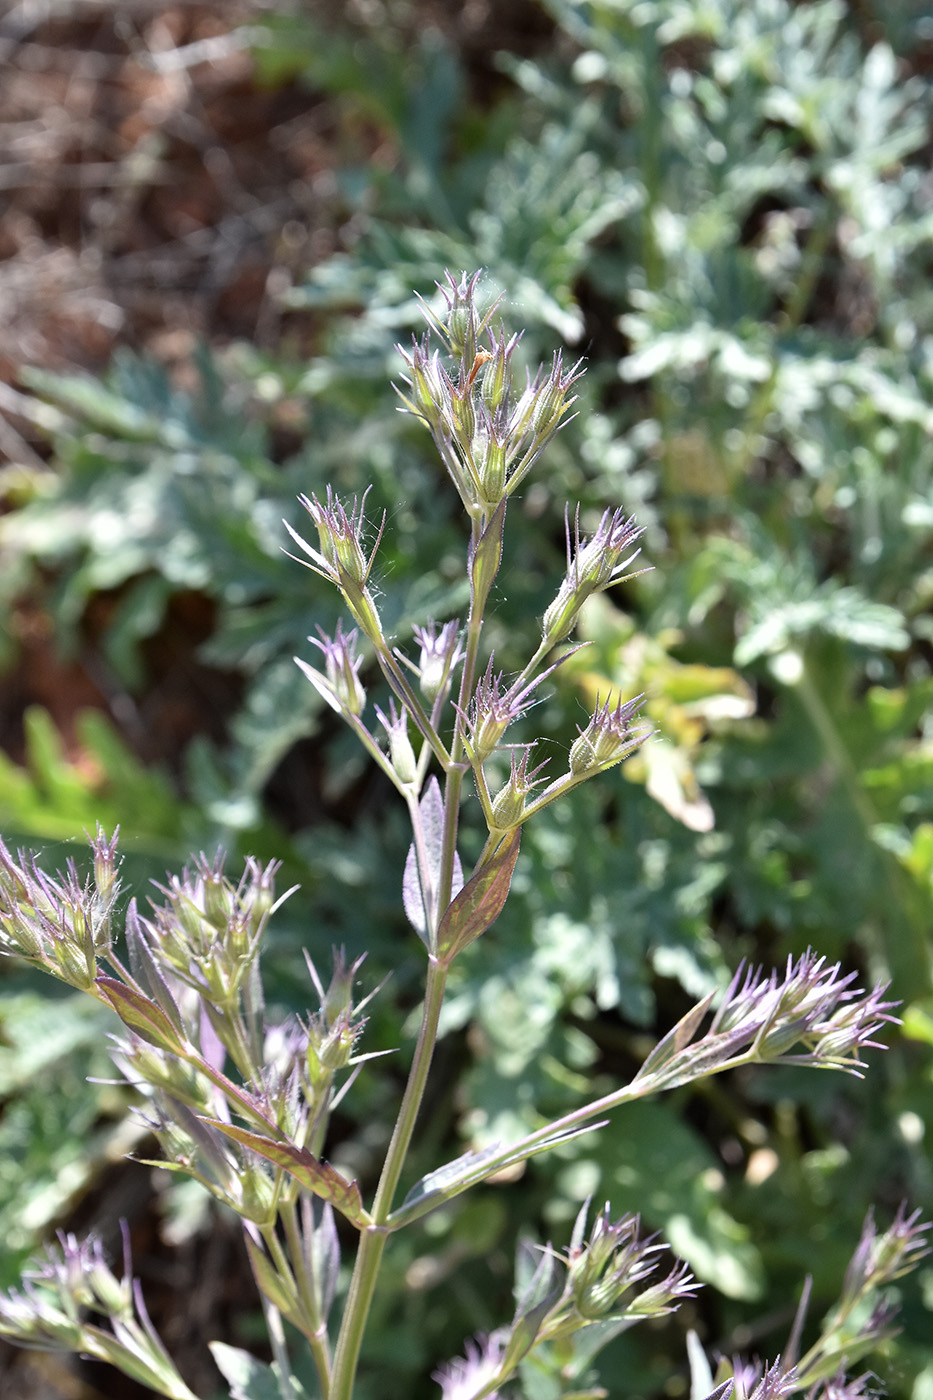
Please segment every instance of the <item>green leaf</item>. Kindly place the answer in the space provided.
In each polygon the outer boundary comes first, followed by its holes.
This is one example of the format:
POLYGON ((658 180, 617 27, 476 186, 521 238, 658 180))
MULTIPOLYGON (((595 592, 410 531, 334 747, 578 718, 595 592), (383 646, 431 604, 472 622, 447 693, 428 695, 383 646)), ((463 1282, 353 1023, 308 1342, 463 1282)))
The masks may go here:
POLYGON ((208 1344, 218 1368, 230 1386, 230 1400, 314 1400, 293 1376, 284 1381, 276 1363, 270 1365, 260 1361, 245 1351, 222 1342, 215 1341, 208 1344))
POLYGON ((388 1222, 391 1228, 397 1229, 421 1217, 440 1205, 492 1176, 604 1126, 604 1122, 594 1122, 573 1130, 557 1132, 529 1147, 524 1141, 505 1148, 495 1143, 483 1149, 469 1152, 422 1177, 409 1191, 400 1208, 391 1214, 388 1222))

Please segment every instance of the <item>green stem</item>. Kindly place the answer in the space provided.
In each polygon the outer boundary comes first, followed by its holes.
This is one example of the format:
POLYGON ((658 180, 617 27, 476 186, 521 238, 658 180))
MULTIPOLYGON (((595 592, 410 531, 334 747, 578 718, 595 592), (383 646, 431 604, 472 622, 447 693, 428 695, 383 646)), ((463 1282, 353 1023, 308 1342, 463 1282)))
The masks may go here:
MULTIPOLYGON (((441 873, 439 883, 437 914, 440 919, 450 902, 451 895, 462 789, 466 768, 462 761, 463 747, 463 715, 467 710, 474 686, 483 625, 482 608, 477 608, 475 592, 471 599, 464 658, 461 674, 457 711, 451 747, 451 761, 446 770, 445 797, 444 801, 445 825, 443 837, 441 873)), ((483 525, 473 519, 472 551, 477 548, 483 525)), ((430 931, 436 935, 436 927, 430 931)))
POLYGON ((435 754, 441 766, 445 769, 450 761, 450 756, 424 710, 421 703, 392 653, 387 649, 377 649, 377 658, 386 678, 399 700, 406 706, 416 725, 435 754))
POLYGON ((324 1400, 330 1395, 331 1375, 331 1357, 325 1322, 320 1315, 312 1281, 308 1275, 295 1203, 291 1203, 282 1209, 281 1214, 293 1266, 292 1270, 306 1324, 303 1330, 310 1347, 318 1375, 324 1400))
POLYGON ((402 1172, 423 1097, 437 1036, 438 1022, 448 974, 448 966, 432 957, 429 961, 421 1026, 406 1089, 383 1167, 372 1210, 372 1224, 363 1230, 335 1353, 331 1389, 327 1400, 351 1400, 360 1350, 388 1233, 386 1226, 396 1188, 402 1172))
POLYGON ((294 1393, 293 1378, 288 1353, 282 1317, 279 1311, 264 1295, 259 1294, 264 1313, 266 1326, 276 1366, 278 1370, 278 1387, 282 1400, 292 1400, 294 1393))

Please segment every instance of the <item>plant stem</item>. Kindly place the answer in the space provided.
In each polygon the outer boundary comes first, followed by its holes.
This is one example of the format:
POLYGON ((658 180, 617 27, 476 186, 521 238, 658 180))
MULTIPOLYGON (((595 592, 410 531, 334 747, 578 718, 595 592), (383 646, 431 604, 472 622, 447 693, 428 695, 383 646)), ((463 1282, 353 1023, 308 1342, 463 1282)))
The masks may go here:
POLYGON ((425 712, 421 703, 392 653, 387 649, 377 651, 377 660, 390 686, 401 701, 408 709, 416 726, 425 738, 443 768, 449 763, 450 757, 439 736, 425 712))
POLYGON ((331 1358, 325 1323, 320 1316, 311 1280, 309 1279, 295 1205, 291 1202, 280 1212, 287 1239, 293 1274, 307 1325, 303 1330, 310 1347, 320 1382, 322 1395, 327 1398, 330 1394, 331 1372, 331 1358))
POLYGON ((380 1178, 371 1214, 373 1223, 363 1231, 335 1352, 332 1384, 328 1400, 351 1400, 361 1344, 388 1234, 385 1224, 405 1161, 421 1104, 436 1041, 438 1022, 448 974, 448 965, 432 957, 429 961, 421 1025, 406 1088, 380 1178))
POLYGON ((276 1366, 278 1370, 278 1387, 282 1400, 292 1400, 293 1393, 292 1376, 281 1313, 264 1295, 259 1294, 265 1317, 265 1321, 276 1366))

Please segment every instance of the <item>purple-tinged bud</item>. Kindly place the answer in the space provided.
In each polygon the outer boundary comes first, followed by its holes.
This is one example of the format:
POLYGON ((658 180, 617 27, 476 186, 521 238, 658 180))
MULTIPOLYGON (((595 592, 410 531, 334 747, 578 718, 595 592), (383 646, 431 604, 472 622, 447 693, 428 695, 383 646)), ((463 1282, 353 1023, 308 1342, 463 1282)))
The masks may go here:
POLYGON ((514 750, 511 756, 511 771, 509 780, 492 801, 492 810, 495 829, 505 831, 521 824, 527 804, 528 794, 545 781, 536 777, 547 765, 547 759, 529 773, 527 769, 528 761, 533 745, 529 745, 522 753, 520 760, 516 760, 514 750))
POLYGON ((179 1375, 146 1314, 138 1284, 132 1280, 127 1226, 123 1223, 125 1276, 121 1283, 107 1269, 97 1241, 78 1244, 72 1236, 59 1236, 60 1254, 52 1247, 41 1265, 25 1273, 23 1290, 0 1295, 0 1333, 22 1344, 44 1349, 77 1351, 109 1363, 170 1400, 197 1400, 179 1375), (85 1322, 81 1311, 88 1307, 97 1315, 85 1322), (100 1289, 88 1282, 97 1279, 100 1289))
POLYGON ((111 1315, 128 1317, 132 1315, 132 1292, 130 1280, 126 1277, 120 1281, 106 1264, 101 1250, 93 1260, 87 1273, 87 1278, 96 1298, 104 1310, 111 1315))
POLYGON ((633 721, 644 697, 639 696, 623 704, 620 699, 614 710, 610 709, 610 700, 597 708, 585 730, 579 731, 579 736, 570 749, 569 772, 576 777, 603 770, 621 761, 646 739, 651 731, 646 725, 634 728, 633 721))
POLYGON ((484 413, 484 422, 473 443, 473 458, 481 495, 481 504, 488 508, 494 508, 504 496, 506 487, 510 446, 508 437, 504 436, 494 420, 484 413))
POLYGON ((490 415, 495 416, 508 402, 511 379, 510 364, 511 358, 521 339, 521 334, 515 334, 507 342, 503 333, 499 336, 491 335, 492 352, 483 365, 480 391, 482 400, 490 415))
POLYGON ((320 641, 309 637, 313 645, 318 646, 324 655, 326 677, 330 694, 318 684, 310 668, 302 667, 308 677, 332 707, 338 711, 360 716, 365 708, 366 698, 365 690, 358 676, 363 658, 356 653, 360 633, 355 628, 344 634, 339 620, 334 637, 330 638, 319 626, 320 641))
POLYGON ((429 353, 426 336, 421 342, 413 341, 413 348, 410 354, 400 345, 396 347, 406 362, 409 370, 408 382, 412 391, 411 397, 400 395, 411 412, 420 417, 432 432, 440 430, 453 388, 452 382, 440 363, 439 352, 429 353))
POLYGON ((352 1010, 341 1015, 320 1042, 314 1047, 314 1051, 321 1066, 330 1073, 334 1073, 352 1064, 355 1047, 365 1026, 365 1020, 354 1020, 352 1010))
POLYGON ((467 749, 472 762, 482 763, 495 751, 510 724, 524 712, 521 696, 515 698, 510 691, 502 692, 502 673, 493 674, 493 659, 491 656, 486 671, 477 684, 466 725, 470 732, 467 749))
POLYGON ((458 282, 447 272, 447 287, 437 284, 447 303, 446 334, 451 352, 465 363, 473 364, 477 348, 477 339, 488 316, 481 322, 478 317, 474 301, 481 274, 476 272, 470 279, 464 272, 458 282))
POLYGON ((664 1315, 674 1310, 682 1299, 693 1296, 698 1286, 683 1264, 677 1264, 664 1279, 644 1287, 640 1287, 656 1271, 656 1256, 667 1247, 656 1242, 654 1236, 640 1236, 639 1216, 627 1215, 616 1221, 611 1220, 608 1204, 594 1222, 587 1242, 583 1244, 582 1231, 588 1209, 587 1202, 578 1217, 568 1258, 569 1282, 576 1312, 587 1322, 621 1315, 634 1318, 664 1315))
MULTIPOLYGON (((306 566, 336 585, 341 591, 354 617, 368 637, 378 646, 386 645, 373 596, 366 587, 384 527, 384 516, 368 559, 363 546, 364 513, 367 490, 360 501, 355 497, 349 511, 336 497, 328 485, 326 506, 315 496, 300 496, 299 500, 314 521, 319 536, 320 550, 313 548, 287 521, 283 522, 292 538, 312 562, 306 566)), ((290 555, 304 565, 305 560, 290 555)))
POLYGON ((796 1371, 794 1367, 786 1366, 779 1357, 775 1362, 764 1374, 749 1396, 747 1400, 783 1400, 795 1393, 798 1388, 796 1371))
POLYGON ((563 369, 561 352, 557 350, 554 354, 550 373, 535 396, 532 420, 537 439, 548 437, 557 430, 564 415, 575 399, 567 399, 568 390, 582 375, 582 358, 566 373, 563 369))
POLYGON ((418 673, 422 695, 432 704, 449 686, 452 670, 464 655, 459 642, 459 622, 448 621, 437 634, 437 624, 432 620, 424 628, 413 626, 413 633, 420 647, 418 673))
POLYGON ((305 1068, 312 1094, 322 1080, 329 1081, 334 1073, 356 1062, 353 1051, 366 1022, 361 1012, 369 997, 354 1006, 353 987, 356 976, 363 961, 362 957, 347 965, 343 951, 334 951, 334 973, 326 992, 314 965, 308 957, 308 969, 320 1001, 320 1011, 309 1018, 306 1029, 305 1068))
POLYGON ((417 777, 417 760, 409 738, 407 711, 403 705, 400 712, 396 710, 394 701, 390 701, 390 714, 388 718, 377 705, 376 713, 388 737, 390 761, 399 781, 406 785, 414 783, 417 777))
POLYGON ((99 900, 109 910, 118 893, 119 885, 116 873, 117 867, 117 843, 120 827, 115 828, 111 839, 107 841, 102 827, 98 826, 96 836, 92 842, 95 884, 99 900))
POLYGON ((328 487, 326 507, 315 495, 299 498, 317 528, 322 556, 339 583, 345 576, 359 584, 365 583, 370 572, 361 541, 361 531, 365 498, 358 506, 356 497, 349 512, 328 487))
POLYGON ((873 1210, 869 1210, 864 1222, 860 1240, 847 1269, 842 1292, 842 1304, 853 1308, 868 1291, 889 1285, 915 1267, 930 1251, 926 1233, 932 1227, 922 1221, 920 1211, 916 1210, 909 1214, 902 1202, 889 1229, 881 1233, 876 1228, 873 1210))
MULTIPOLYGON (((847 1377, 844 1368, 840 1367, 834 1376, 827 1378, 819 1387, 819 1400, 877 1400, 878 1395, 876 1377, 868 1371, 857 1377, 847 1377)), ((880 1335, 879 1340, 885 1340, 897 1332, 888 1331, 880 1335)), ((813 1394, 816 1387, 813 1387, 808 1394, 813 1394)))
POLYGON ((52 878, 39 869, 33 856, 20 852, 18 865, 0 840, 0 953, 16 954, 28 959, 37 966, 82 990, 89 990, 97 974, 97 957, 109 953, 111 945, 111 913, 119 888, 115 875, 115 838, 108 844, 101 831, 91 844, 95 862, 95 881, 81 881, 75 863, 69 860, 65 871, 52 878))
POLYGON ((623 510, 605 511, 593 538, 580 540, 578 507, 574 522, 574 535, 571 541, 569 518, 565 516, 568 568, 556 598, 544 614, 542 629, 543 640, 549 645, 555 645, 566 638, 575 626, 580 609, 589 596, 633 576, 628 570, 641 551, 630 548, 643 532, 632 517, 626 518, 623 510))

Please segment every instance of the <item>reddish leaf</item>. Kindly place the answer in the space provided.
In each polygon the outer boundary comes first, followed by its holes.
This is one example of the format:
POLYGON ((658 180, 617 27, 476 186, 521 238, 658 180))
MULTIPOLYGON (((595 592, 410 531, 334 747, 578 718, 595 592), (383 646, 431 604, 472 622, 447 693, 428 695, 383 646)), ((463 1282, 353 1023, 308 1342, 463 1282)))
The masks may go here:
POLYGON ((150 1044, 174 1054, 184 1054, 186 1048, 177 1031, 168 1017, 158 1004, 133 988, 115 979, 100 975, 95 981, 125 1025, 150 1044))
POLYGON ((475 873, 445 911, 438 932, 438 955, 450 961, 492 925, 500 913, 507 898, 520 844, 520 828, 516 827, 503 840, 490 860, 475 873))
POLYGON ((368 1213, 364 1210, 357 1182, 350 1182, 331 1166, 318 1160, 307 1150, 286 1142, 277 1142, 238 1126, 208 1118, 202 1119, 228 1137, 251 1149, 269 1161, 285 1170, 310 1192, 333 1205, 352 1223, 363 1229, 369 1222, 368 1213))

